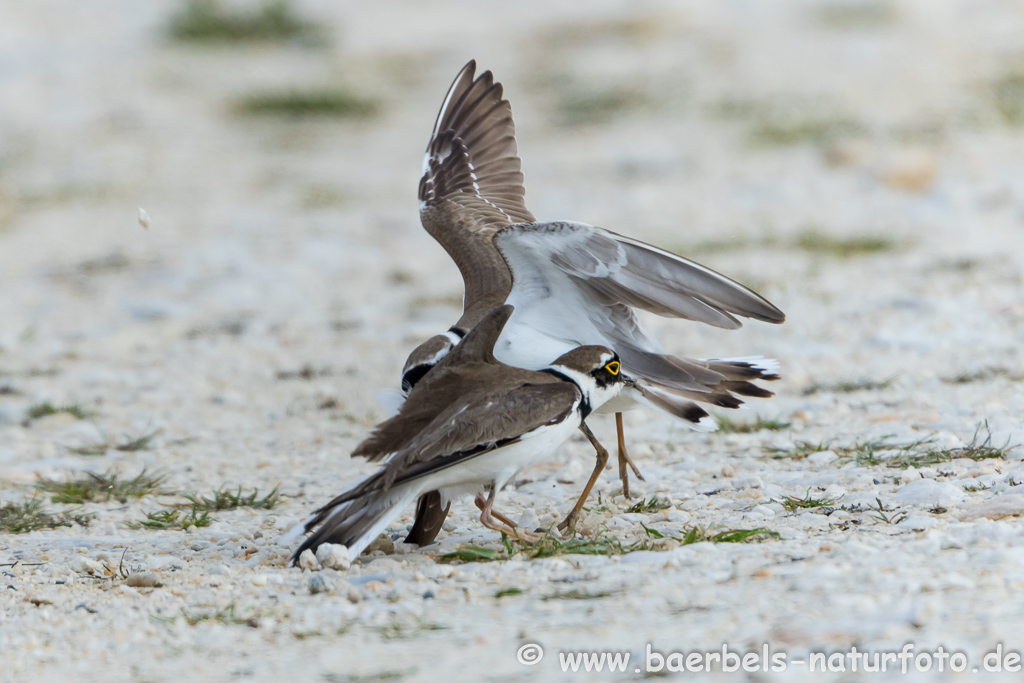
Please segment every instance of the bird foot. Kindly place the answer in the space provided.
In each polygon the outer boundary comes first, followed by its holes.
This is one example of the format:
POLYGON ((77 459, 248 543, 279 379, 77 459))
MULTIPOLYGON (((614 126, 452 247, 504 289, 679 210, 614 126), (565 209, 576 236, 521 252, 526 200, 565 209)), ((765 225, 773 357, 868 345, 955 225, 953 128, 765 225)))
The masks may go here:
POLYGON ((493 495, 485 499, 482 494, 478 494, 474 502, 481 511, 480 521, 487 528, 527 542, 533 543, 541 539, 543 535, 525 529, 503 514, 493 509, 493 495))

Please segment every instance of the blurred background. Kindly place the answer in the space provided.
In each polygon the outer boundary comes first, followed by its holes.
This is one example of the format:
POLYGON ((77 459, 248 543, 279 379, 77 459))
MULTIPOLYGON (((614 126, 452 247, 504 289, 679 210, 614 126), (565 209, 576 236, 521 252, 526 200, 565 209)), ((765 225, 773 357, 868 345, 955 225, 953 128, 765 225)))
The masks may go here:
MULTIPOLYGON (((943 308, 946 330, 962 343, 940 357, 950 371, 971 370, 982 344, 1010 353, 1020 340, 1021 299, 994 300, 982 280, 1020 285, 1024 182, 1020 161, 1024 137, 1024 14, 1016 2, 900 2, 849 0, 779 3, 602 3, 478 8, 474 3, 376 3, 194 0, 183 2, 34 3, 4 7, 0 39, 0 348, 37 370, 93 339, 116 345, 168 335, 221 336, 265 327, 314 326, 336 355, 353 339, 414 341, 455 316, 461 286, 456 272, 418 225, 415 192, 423 149, 441 97, 454 74, 471 57, 497 74, 514 106, 531 210, 542 219, 573 218, 639 237, 695 258, 756 288, 791 313, 786 329, 756 329, 757 340, 798 330, 801 352, 788 360, 788 378, 805 385, 815 372, 858 374, 850 364, 886 363, 822 349, 872 320, 883 343, 922 344, 932 330, 911 312, 943 308), (153 217, 149 232, 136 223, 136 206, 153 217), (356 331, 343 342, 330 332, 356 331)), ((677 326, 702 356, 707 345, 752 337, 677 326)), ((378 372, 395 373, 391 348, 378 372)), ((350 354, 350 366, 379 362, 350 354)))
MULTIPOLYGON (((999 443, 1024 443, 1024 4, 1013 0, 851 0, 587 3, 335 2, 316 0, 37 0, 0 6, 0 499, 23 499, 39 474, 139 463, 161 468, 179 490, 238 482, 266 490, 280 483, 291 500, 278 527, 334 494, 360 471, 345 455, 385 413, 374 398, 382 386, 396 386, 407 350, 458 318, 463 286, 454 265, 419 225, 416 192, 424 149, 441 100, 455 74, 472 57, 504 84, 516 121, 529 207, 540 219, 569 219, 595 224, 684 254, 758 290, 789 315, 782 327, 751 323, 729 333, 679 321, 648 320, 670 352, 696 357, 765 355, 783 362, 778 394, 742 417, 785 420, 785 435, 692 435, 659 415, 629 414, 641 468, 667 453, 753 452, 773 439, 852 440, 891 434, 910 440, 940 432, 964 444, 984 421, 999 443), (93 461, 67 449, 120 444, 148 435, 143 449, 102 448, 93 461)), ((11 552, 25 541, 0 541, 11 552)))

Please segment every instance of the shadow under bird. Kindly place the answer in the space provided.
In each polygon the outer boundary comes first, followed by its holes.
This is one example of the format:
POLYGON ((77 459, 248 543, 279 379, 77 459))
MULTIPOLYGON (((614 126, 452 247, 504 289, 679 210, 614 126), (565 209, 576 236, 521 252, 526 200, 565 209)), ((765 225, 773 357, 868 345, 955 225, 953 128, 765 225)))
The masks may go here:
MULTIPOLYGON (((773 394, 752 381, 778 379, 776 361, 762 358, 699 360, 672 356, 639 325, 634 309, 730 329, 740 328, 739 316, 780 324, 786 316, 760 295, 709 268, 643 242, 597 227, 570 221, 538 222, 524 203, 525 190, 510 104, 489 70, 476 77, 476 61, 470 61, 456 77, 441 106, 425 155, 419 190, 421 224, 445 249, 459 268, 465 284, 464 314, 447 332, 427 340, 410 354, 403 371, 402 386, 407 393, 443 358, 488 311, 506 302, 516 308, 495 346, 495 357, 512 366, 534 370, 577 345, 598 344, 616 350, 627 373, 638 381, 599 411, 616 414, 619 472, 625 496, 629 496, 628 469, 642 479, 626 450, 621 412, 642 404, 685 421, 692 428, 711 431, 718 425, 698 403, 736 409, 742 402, 737 396, 768 397, 773 394)), ((433 541, 446 513, 435 492, 424 495, 409 541, 424 544, 433 541)), ((559 526, 564 529, 576 525, 572 515, 559 526)), ((592 480, 601 472, 597 464, 592 480)))
POLYGON ((545 459, 580 428, 597 444, 583 421, 590 413, 612 399, 633 382, 622 374, 620 358, 607 347, 583 346, 571 349, 537 372, 508 366, 495 359, 492 349, 514 309, 506 304, 485 315, 453 351, 447 354, 410 392, 397 415, 380 424, 352 454, 385 461, 380 470, 316 511, 313 515, 282 538, 281 544, 288 544, 304 532, 314 531, 293 554, 293 563, 303 551, 328 542, 346 545, 353 560, 411 503, 430 490, 435 492, 446 512, 453 497, 474 492, 484 526, 529 541, 539 537, 492 509, 496 494, 519 470, 545 459))

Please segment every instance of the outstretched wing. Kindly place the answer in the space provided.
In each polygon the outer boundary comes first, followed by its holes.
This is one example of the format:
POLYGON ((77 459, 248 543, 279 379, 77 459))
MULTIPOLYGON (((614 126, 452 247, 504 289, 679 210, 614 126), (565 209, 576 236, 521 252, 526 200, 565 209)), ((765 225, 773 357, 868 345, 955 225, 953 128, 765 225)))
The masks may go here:
MULTIPOLYGON (((769 393, 753 384, 751 380, 776 378, 775 373, 747 362, 701 361, 671 356, 641 328, 633 309, 647 310, 664 316, 686 318, 725 328, 740 327, 737 316, 782 323, 784 314, 751 290, 705 267, 646 244, 592 226, 562 222, 508 226, 493 237, 513 274, 513 287, 506 301, 515 306, 515 313, 497 348, 502 351, 507 343, 517 343, 517 358, 523 356, 524 342, 533 334, 571 344, 604 344, 619 353, 624 371, 642 381, 634 399, 698 425, 708 414, 693 401, 734 408, 742 402, 733 395, 764 396, 769 393)), ((530 364, 542 362, 540 358, 526 357, 530 364)))
MULTIPOLYGON (((664 316, 689 319, 728 329, 735 329, 741 325, 736 316, 776 323, 784 322, 785 316, 781 311, 762 297, 740 284, 704 266, 639 241, 602 229, 579 223, 554 222, 507 226, 495 235, 495 242, 512 271, 515 291, 527 290, 542 294, 547 290, 564 291, 562 284, 584 291, 587 297, 606 303, 618 303, 664 316)), ((522 297, 515 298, 522 305, 522 297)))
POLYGON ((432 235, 437 228, 431 224, 430 214, 445 203, 454 204, 449 209, 472 217, 472 225, 479 230, 535 220, 524 204, 525 187, 516 145, 514 124, 509 102, 502 98, 503 89, 500 83, 495 83, 490 70, 474 79, 476 63, 471 60, 457 76, 444 99, 427 148, 419 190, 424 225, 432 235))

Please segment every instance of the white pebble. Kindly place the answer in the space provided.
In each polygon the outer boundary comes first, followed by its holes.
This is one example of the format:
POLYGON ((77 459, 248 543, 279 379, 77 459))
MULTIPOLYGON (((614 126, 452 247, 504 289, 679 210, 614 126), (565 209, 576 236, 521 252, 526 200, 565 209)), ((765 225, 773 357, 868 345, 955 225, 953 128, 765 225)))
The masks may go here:
POLYGON ((314 554, 310 549, 306 549, 299 555, 298 565, 301 569, 313 571, 318 569, 319 565, 314 554))
POLYGON ((83 556, 78 556, 71 561, 69 565, 71 570, 81 574, 98 575, 103 575, 103 564, 96 560, 83 556))
POLYGON ((818 465, 825 465, 838 459, 838 455, 834 451, 828 450, 811 453, 806 459, 809 464, 818 465))
POLYGON ((318 547, 315 557, 320 566, 331 569, 342 570, 346 570, 350 567, 351 563, 349 552, 346 546, 341 544, 325 543, 318 547))
POLYGON ((151 222, 150 218, 147 212, 139 206, 138 215, 138 222, 143 228, 148 230, 150 226, 151 222))

